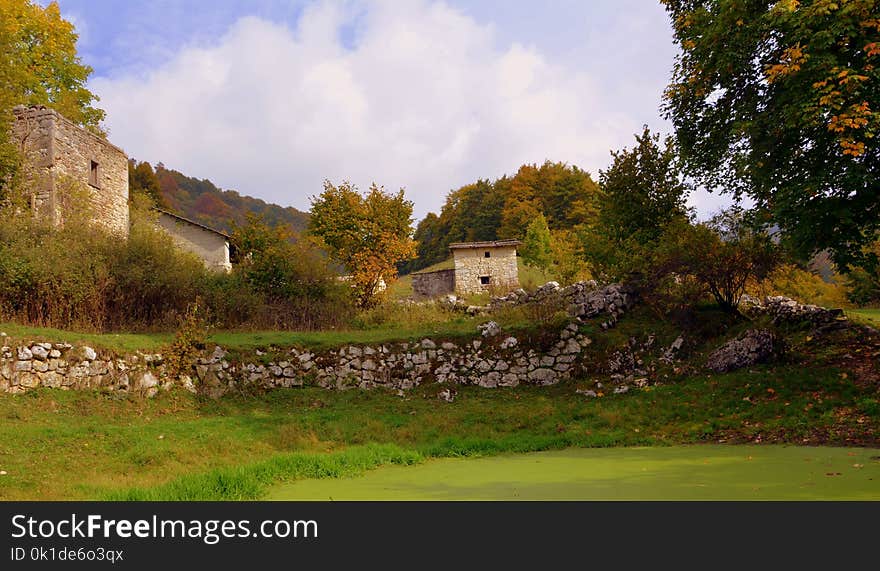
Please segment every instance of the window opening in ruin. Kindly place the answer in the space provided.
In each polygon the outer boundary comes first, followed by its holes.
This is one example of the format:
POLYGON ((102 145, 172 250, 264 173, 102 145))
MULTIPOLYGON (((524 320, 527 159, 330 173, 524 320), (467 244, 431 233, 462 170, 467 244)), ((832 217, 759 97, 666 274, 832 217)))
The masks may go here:
POLYGON ((485 258, 489 258, 491 255, 490 251, 486 251, 484 254, 484 256, 485 258))
POLYGON ((489 285, 490 283, 490 276, 480 276, 480 281, 481 285, 489 285))
POLYGON ((90 161, 89 180, 89 184, 96 187, 98 186, 98 163, 92 160, 90 161))

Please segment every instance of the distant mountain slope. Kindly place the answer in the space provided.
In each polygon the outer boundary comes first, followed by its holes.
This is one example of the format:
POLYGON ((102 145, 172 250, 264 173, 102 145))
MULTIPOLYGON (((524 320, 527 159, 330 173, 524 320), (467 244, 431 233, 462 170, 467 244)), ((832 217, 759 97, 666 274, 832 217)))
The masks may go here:
POLYGON ((177 214, 216 229, 228 232, 231 230, 231 220, 243 225, 246 213, 252 212, 263 216, 270 225, 287 224, 297 232, 302 232, 308 224, 308 214, 292 207, 284 207, 241 194, 233 190, 222 190, 207 179, 200 180, 175 170, 166 168, 162 163, 157 163, 155 173, 159 183, 161 197, 167 207, 177 214))

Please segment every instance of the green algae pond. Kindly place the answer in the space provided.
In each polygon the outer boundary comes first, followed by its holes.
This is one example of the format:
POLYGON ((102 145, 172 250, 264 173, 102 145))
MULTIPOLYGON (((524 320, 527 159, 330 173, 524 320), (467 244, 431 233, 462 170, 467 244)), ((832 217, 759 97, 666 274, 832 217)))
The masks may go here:
POLYGON ((301 480, 283 484, 270 490, 267 500, 874 500, 880 499, 880 449, 750 445, 696 445, 666 447, 577 449, 484 457, 432 459, 414 466, 385 466, 353 478, 301 480))

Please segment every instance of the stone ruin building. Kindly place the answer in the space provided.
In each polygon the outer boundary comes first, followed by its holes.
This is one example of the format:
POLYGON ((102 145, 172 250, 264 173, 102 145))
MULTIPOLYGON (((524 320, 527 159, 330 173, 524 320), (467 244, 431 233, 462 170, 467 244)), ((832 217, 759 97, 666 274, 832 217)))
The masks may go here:
POLYGON ((18 143, 24 160, 25 185, 29 193, 31 210, 38 216, 50 220, 57 225, 63 224, 66 215, 73 206, 70 201, 86 197, 96 222, 116 234, 127 237, 129 232, 129 211, 128 158, 123 151, 95 133, 76 125, 52 109, 42 106, 19 106, 14 109, 13 135, 18 143))
MULTIPOLYGON (((128 237, 130 228, 129 202, 128 158, 124 151, 100 136, 75 124, 53 109, 43 106, 19 106, 14 109, 13 135, 19 146, 23 159, 25 186, 34 215, 61 226, 73 206, 72 201, 86 198, 93 221, 122 237, 128 237)), ((229 235, 172 213, 159 210, 157 226, 170 234, 179 247, 199 256, 208 268, 220 271, 231 271, 229 235)))
POLYGON ((517 240, 498 240, 494 241, 455 243, 450 245, 454 265, 453 269, 444 269, 428 272, 417 272, 413 274, 413 291, 416 298, 434 297, 450 293, 467 294, 487 292, 500 293, 519 288, 517 257, 517 247, 522 243, 517 240))

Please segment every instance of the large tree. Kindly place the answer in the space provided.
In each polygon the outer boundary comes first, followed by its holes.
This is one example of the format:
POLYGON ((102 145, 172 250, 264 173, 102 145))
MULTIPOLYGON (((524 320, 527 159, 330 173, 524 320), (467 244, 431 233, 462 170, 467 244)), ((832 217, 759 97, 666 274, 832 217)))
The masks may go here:
MULTIPOLYGON (((93 105, 99 99, 85 87, 92 69, 81 62, 76 50, 77 35, 72 24, 62 18, 57 4, 53 2, 44 7, 30 0, 0 0, 0 130, 5 133, 12 119, 11 109, 18 105, 40 104, 50 106, 75 123, 101 134, 100 123, 104 117, 104 112, 93 105)), ((0 136, 0 187, 15 169, 18 160, 16 146, 0 136)))
POLYGON ((312 206, 308 232, 321 239, 332 259, 344 266, 350 274, 359 305, 364 306, 370 305, 375 299, 381 283, 390 284, 397 276, 396 264, 416 255, 415 243, 412 238, 412 219, 413 203, 405 199, 403 189, 394 194, 388 193, 374 184, 366 194, 361 194, 354 185, 344 182, 337 186, 325 180, 324 190, 320 195, 311 199, 312 206))
POLYGON ((4 113, 17 104, 40 104, 50 106, 75 123, 99 132, 104 112, 93 105, 98 99, 85 85, 93 68, 83 64, 76 50, 77 35, 72 24, 62 18, 57 3, 53 1, 44 7, 30 0, 0 0, 0 85, 0 95, 4 113))
POLYGON ((672 140, 668 138, 661 142, 659 134, 652 134, 646 125, 643 132, 636 136, 636 146, 612 153, 612 163, 608 169, 600 172, 600 185, 605 196, 605 202, 599 216, 599 230, 613 241, 618 242, 632 240, 641 245, 649 244, 657 239, 671 220, 687 217, 688 213, 685 202, 690 188, 683 180, 672 140))
POLYGON ((674 126, 689 173, 707 187, 753 198, 760 221, 778 225, 792 246, 804 256, 827 248, 843 270, 866 260, 866 245, 874 241, 880 226, 880 141, 880 14, 877 0, 663 0, 672 19, 676 41, 681 48, 665 98, 665 109, 674 126))

